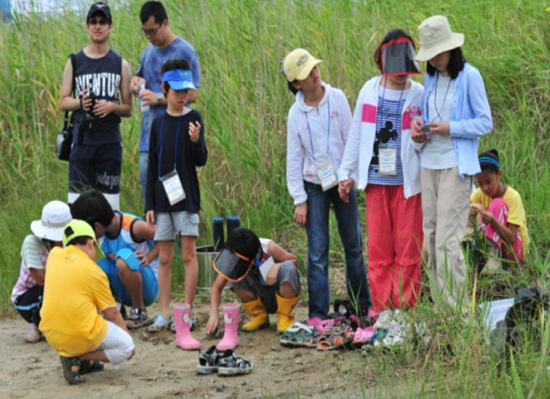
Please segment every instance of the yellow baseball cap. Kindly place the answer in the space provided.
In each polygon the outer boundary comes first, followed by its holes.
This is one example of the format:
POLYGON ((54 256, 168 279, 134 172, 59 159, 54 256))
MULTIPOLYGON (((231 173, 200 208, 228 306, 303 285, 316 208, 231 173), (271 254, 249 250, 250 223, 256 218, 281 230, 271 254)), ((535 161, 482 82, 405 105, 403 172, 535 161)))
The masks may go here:
POLYGON ((104 254, 96 239, 94 230, 88 223, 82 220, 74 219, 66 225, 66 226, 63 232, 62 243, 65 248, 73 239, 80 237, 88 237, 93 239, 96 247, 96 262, 101 259, 104 258, 104 254))
POLYGON ((313 57, 307 50, 299 48, 292 51, 285 57, 283 65, 283 72, 289 82, 292 82, 296 80, 302 80, 306 79, 314 67, 323 61, 313 57))

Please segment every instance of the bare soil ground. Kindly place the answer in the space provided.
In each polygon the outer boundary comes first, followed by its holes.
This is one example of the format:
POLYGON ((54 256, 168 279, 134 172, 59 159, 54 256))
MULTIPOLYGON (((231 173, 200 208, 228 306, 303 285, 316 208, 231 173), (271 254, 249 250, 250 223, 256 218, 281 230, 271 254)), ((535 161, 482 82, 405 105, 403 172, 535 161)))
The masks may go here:
MULTIPOLYGON (((272 397, 337 398, 370 396, 367 387, 373 383, 364 377, 366 359, 360 356, 358 351, 341 350, 322 352, 312 349, 291 349, 280 346, 276 327, 276 316, 271 315, 272 328, 253 333, 240 333, 240 345, 235 352, 253 362, 254 368, 250 375, 235 377, 221 377, 217 375, 199 376, 194 372, 199 353, 184 351, 176 347, 173 341, 173 333, 165 332, 150 335, 142 329, 132 333, 136 343, 137 355, 117 370, 108 364, 102 372, 89 374, 85 383, 75 386, 68 385, 63 376, 59 359, 54 350, 43 340, 36 344, 27 344, 22 337, 28 327, 22 318, 6 318, 0 321, 0 335, 3 341, 0 347, 0 358, 2 362, 0 369, 0 397, 21 398, 67 397, 106 398, 148 398, 171 397, 204 398, 267 398, 272 397)), ((210 338, 203 332, 209 312, 209 305, 204 303, 196 305, 195 312, 198 318, 198 327, 193 336, 202 342, 203 351, 217 343, 221 336, 210 338)), ((296 309, 297 319, 306 319, 307 307, 302 304, 296 309)), ((157 309, 151 306, 149 313, 154 316, 157 309)), ((249 317, 241 311, 241 322, 249 317)))

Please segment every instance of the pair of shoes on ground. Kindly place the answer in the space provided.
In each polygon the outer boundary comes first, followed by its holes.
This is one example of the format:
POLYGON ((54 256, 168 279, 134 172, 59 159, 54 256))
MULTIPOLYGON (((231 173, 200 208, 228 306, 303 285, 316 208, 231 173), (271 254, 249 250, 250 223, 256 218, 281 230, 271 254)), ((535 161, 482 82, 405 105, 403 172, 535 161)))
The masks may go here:
POLYGON ((104 365, 98 361, 86 360, 82 360, 78 357, 66 357, 60 356, 60 360, 65 378, 70 385, 79 384, 85 382, 84 374, 100 371, 104 370, 104 365))
POLYGON ((219 351, 216 346, 212 346, 205 352, 199 353, 199 362, 196 367, 196 373, 200 375, 205 375, 217 372, 220 376, 231 376, 247 374, 251 372, 253 366, 251 362, 242 357, 238 357, 233 350, 229 349, 224 351, 219 351))
POLYGON ((25 335, 24 338, 28 343, 36 343, 40 341, 43 337, 43 334, 40 332, 35 324, 31 323, 29 327, 29 329, 25 335))
MULTIPOLYGON (((331 350, 346 346, 351 343, 354 338, 354 331, 349 325, 343 322, 336 324, 328 322, 315 325, 311 325, 301 322, 295 322, 282 336, 280 341, 281 345, 289 347, 297 347, 316 348, 322 351, 327 350, 331 350)), ((333 321, 332 318, 327 320, 333 321)))
POLYGON ((345 346, 349 344, 353 341, 355 335, 354 331, 349 324, 345 322, 343 322, 334 325, 321 333, 317 341, 317 350, 323 351, 337 349, 345 346))
POLYGON ((149 325, 153 323, 153 320, 149 318, 146 309, 132 308, 129 315, 126 319, 126 325, 128 329, 133 330, 141 328, 149 325))
POLYGON ((311 326, 305 323, 301 322, 295 322, 287 331, 282 334, 280 341, 281 345, 289 347, 300 347, 313 348, 317 347, 317 343, 319 336, 318 330, 315 326, 311 326))
MULTIPOLYGON (((153 333, 159 332, 165 330, 169 330, 175 333, 175 325, 173 321, 173 317, 169 317, 168 319, 161 315, 158 315, 154 322, 147 328, 148 332, 153 333)), ((191 317, 190 326, 190 331, 194 331, 196 324, 196 319, 191 317)))

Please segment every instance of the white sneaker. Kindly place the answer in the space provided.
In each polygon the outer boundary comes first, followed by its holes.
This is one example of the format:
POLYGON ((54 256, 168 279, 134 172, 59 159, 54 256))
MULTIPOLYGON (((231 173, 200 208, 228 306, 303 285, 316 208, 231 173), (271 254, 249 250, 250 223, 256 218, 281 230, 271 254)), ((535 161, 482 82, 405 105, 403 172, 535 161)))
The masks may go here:
POLYGON ((30 343, 35 343, 39 341, 43 338, 43 334, 39 331, 35 324, 30 324, 30 327, 27 333, 24 337, 25 340, 30 343))

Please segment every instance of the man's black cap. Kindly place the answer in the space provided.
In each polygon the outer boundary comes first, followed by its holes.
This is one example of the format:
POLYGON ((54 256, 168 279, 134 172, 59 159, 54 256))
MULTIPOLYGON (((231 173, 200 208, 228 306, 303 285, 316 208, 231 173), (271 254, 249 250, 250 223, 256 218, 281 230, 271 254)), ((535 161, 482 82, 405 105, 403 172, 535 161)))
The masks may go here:
POLYGON ((93 4, 88 12, 86 21, 88 22, 94 14, 99 13, 103 15, 107 20, 110 25, 112 23, 112 19, 111 12, 109 7, 106 3, 102 2, 98 2, 93 4))

